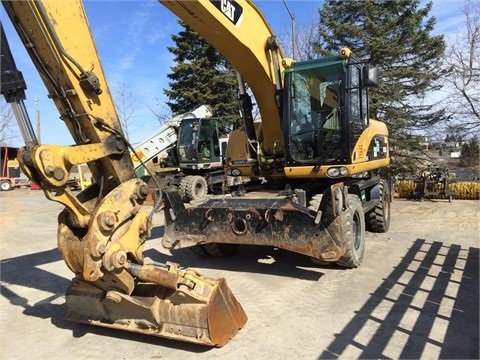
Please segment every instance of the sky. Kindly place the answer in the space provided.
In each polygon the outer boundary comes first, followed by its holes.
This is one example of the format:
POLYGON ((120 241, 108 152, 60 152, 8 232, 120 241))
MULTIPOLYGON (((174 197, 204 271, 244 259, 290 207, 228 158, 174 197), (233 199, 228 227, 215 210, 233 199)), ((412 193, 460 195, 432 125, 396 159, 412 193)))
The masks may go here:
MULTIPOLYGON (((160 126, 155 114, 169 114, 163 89, 168 89, 168 80, 167 75, 174 64, 172 55, 166 48, 174 45, 170 35, 178 33, 181 29, 177 22, 177 17, 161 4, 154 0, 84 0, 84 6, 90 26, 111 92, 115 95, 115 88, 123 84, 136 103, 130 126, 128 130, 131 143, 135 146, 149 138, 160 126)), ((34 129, 36 129, 36 119, 40 117, 40 143, 64 145, 73 144, 73 140, 64 124, 59 118, 59 114, 53 102, 48 98, 44 85, 4 11, 0 6, 0 17, 18 68, 23 74, 27 84, 27 98, 24 102, 34 129)), ((288 39, 291 34, 291 18, 287 9, 294 15, 296 27, 319 19, 317 10, 321 5, 323 0, 259 0, 254 2, 266 18, 276 35, 282 39, 288 39)), ((437 21, 434 34, 444 34, 449 42, 454 38, 453 34, 459 30, 464 19, 461 9, 462 0, 433 0, 433 7, 430 15, 435 16, 437 21)), ((23 146, 23 140, 19 137, 14 146, 23 146)), ((427 0, 421 0, 421 4, 425 4, 427 0)))

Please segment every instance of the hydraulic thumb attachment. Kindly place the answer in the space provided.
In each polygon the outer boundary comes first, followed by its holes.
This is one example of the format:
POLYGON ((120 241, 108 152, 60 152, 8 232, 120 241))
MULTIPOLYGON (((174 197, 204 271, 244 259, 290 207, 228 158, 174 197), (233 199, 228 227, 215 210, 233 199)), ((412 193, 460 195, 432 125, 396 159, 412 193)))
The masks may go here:
POLYGON ((228 287, 225 279, 211 279, 203 277, 190 269, 179 269, 177 264, 167 262, 167 267, 152 265, 141 265, 129 262, 126 266, 127 271, 138 280, 131 295, 113 290, 106 291, 78 277, 73 280, 65 295, 69 320, 167 338, 210 346, 221 347, 234 337, 247 321, 245 312, 228 287))

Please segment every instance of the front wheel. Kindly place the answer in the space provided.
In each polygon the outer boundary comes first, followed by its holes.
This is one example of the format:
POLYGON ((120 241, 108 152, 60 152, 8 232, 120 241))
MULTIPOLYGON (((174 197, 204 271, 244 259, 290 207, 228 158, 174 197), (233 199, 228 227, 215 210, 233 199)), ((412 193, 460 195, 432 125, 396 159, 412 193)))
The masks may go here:
POLYGON ((342 220, 341 228, 342 233, 341 238, 342 244, 346 251, 342 257, 337 262, 338 265, 349 268, 355 268, 361 265, 364 256, 365 244, 365 219, 362 204, 358 196, 351 194, 347 195, 347 208, 344 213, 341 214, 342 220))
POLYGON ((208 193, 208 186, 206 180, 201 176, 194 176, 190 175, 183 178, 182 179, 179 187, 179 191, 184 202, 190 202, 204 196, 208 193))
MULTIPOLYGON (((324 195, 322 194, 315 194, 311 199, 309 203, 308 209, 312 211, 316 214, 317 214, 324 195)), ((333 263, 329 261, 325 261, 312 257, 310 257, 310 261, 311 260, 313 264, 321 266, 329 266, 333 264, 333 263)), ((327 205, 331 205, 330 197, 331 196, 327 195, 328 199, 327 201, 327 205)), ((324 206, 323 211, 325 211, 325 203, 324 201, 324 206)))

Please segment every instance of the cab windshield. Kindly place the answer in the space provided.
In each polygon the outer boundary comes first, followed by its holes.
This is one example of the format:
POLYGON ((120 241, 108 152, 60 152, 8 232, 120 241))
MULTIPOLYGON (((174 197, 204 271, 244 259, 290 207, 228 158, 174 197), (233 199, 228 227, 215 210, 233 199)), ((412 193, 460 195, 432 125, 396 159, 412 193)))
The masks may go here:
POLYGON ((307 66, 303 66, 286 73, 285 77, 289 92, 289 114, 290 123, 289 130, 290 156, 294 161, 302 163, 329 163, 337 161, 341 153, 341 125, 339 117, 339 111, 341 100, 341 90, 344 71, 344 61, 339 60, 307 66))
POLYGON ((217 120, 212 118, 208 119, 188 118, 186 119, 182 119, 179 130, 178 139, 178 154, 180 162, 184 163, 188 162, 203 163, 215 161, 219 161, 219 155, 220 153, 218 135, 217 120))

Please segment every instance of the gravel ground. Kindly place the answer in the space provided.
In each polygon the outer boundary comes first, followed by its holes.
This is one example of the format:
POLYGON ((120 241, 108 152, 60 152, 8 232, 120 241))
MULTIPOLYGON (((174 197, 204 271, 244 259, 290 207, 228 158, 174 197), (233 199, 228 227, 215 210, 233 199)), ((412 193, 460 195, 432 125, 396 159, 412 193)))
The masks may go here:
POLYGON ((345 359, 366 358, 479 359, 479 225, 480 201, 429 201, 419 202, 396 200, 392 205, 392 219, 390 231, 384 234, 367 233, 365 260, 361 267, 352 270, 315 266, 304 256, 270 248, 245 246, 233 257, 214 259, 199 258, 187 249, 171 253, 160 247, 163 213, 155 214, 156 227, 146 246, 146 255, 157 262, 174 261, 197 270, 205 276, 226 278, 231 289, 247 313, 249 320, 235 338, 222 348, 211 348, 66 321, 64 293, 72 277, 56 248, 56 218, 63 205, 46 200, 41 191, 17 189, 0 193, 1 232, 0 239, 1 276, 0 317, 1 332, 0 353, 4 359, 217 359, 309 359, 338 358, 345 359))

